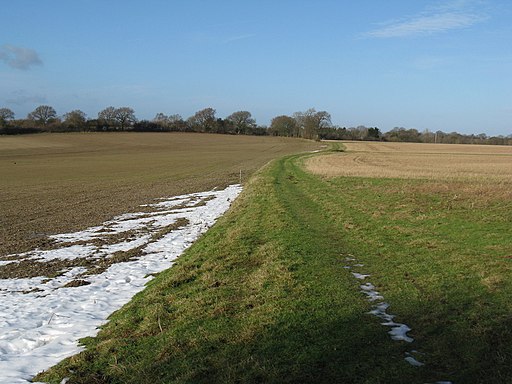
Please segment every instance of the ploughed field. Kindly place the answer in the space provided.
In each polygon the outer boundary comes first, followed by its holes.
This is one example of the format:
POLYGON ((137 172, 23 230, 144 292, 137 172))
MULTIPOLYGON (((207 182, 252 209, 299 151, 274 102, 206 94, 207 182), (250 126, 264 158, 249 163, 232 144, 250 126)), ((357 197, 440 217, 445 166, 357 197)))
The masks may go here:
POLYGON ((177 133, 84 133, 78 134, 43 134, 0 137, 0 256, 48 246, 48 235, 78 230, 99 224, 117 215, 135 210, 142 204, 151 203, 152 199, 225 187, 230 184, 239 183, 239 174, 241 169, 243 179, 270 160, 288 153, 319 148, 317 144, 305 141, 281 138, 177 133))

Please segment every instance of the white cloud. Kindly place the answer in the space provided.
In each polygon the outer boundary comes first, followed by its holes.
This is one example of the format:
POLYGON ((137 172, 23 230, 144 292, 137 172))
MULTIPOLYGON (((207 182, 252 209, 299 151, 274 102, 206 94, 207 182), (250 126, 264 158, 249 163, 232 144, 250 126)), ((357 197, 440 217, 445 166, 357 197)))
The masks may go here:
POLYGON ((418 36, 444 32, 455 29, 467 28, 486 19, 485 15, 469 7, 467 1, 458 1, 449 3, 433 8, 414 16, 398 21, 388 23, 382 27, 376 29, 365 34, 366 37, 381 38, 389 38, 418 36))
POLYGON ((37 52, 29 48, 19 47, 8 44, 5 44, 0 47, 0 61, 2 61, 11 67, 17 69, 26 70, 33 66, 38 65, 42 65, 42 62, 37 53, 37 52))

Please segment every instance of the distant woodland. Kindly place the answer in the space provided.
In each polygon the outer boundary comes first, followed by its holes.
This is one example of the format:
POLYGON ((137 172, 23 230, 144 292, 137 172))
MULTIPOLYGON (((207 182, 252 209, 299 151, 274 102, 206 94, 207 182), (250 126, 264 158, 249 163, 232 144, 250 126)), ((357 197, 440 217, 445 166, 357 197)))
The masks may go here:
POLYGON ((435 143, 512 145, 512 135, 504 136, 488 136, 484 133, 478 134, 462 134, 455 132, 446 133, 441 131, 419 130, 412 128, 396 127, 387 132, 383 132, 377 127, 358 126, 354 127, 342 127, 332 124, 330 114, 325 111, 317 111, 312 108, 302 112, 295 112, 291 116, 283 115, 273 117, 270 126, 258 125, 249 111, 237 111, 224 118, 217 117, 215 108, 206 108, 185 119, 180 115, 159 113, 151 120, 140 120, 136 118, 135 111, 129 107, 108 107, 99 112, 96 118, 89 118, 82 110, 74 110, 59 117, 54 108, 48 105, 41 105, 24 118, 18 119, 10 108, 0 108, 0 134, 6 135, 47 132, 92 132, 115 131, 154 132, 195 132, 240 135, 260 135, 294 137, 317 140, 346 140, 435 143))

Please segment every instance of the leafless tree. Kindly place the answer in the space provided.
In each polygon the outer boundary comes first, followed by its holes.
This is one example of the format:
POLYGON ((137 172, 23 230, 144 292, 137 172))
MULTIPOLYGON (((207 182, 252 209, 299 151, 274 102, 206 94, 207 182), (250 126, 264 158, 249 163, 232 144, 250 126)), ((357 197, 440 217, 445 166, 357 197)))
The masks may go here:
POLYGON ((158 124, 166 125, 168 122, 169 117, 163 113, 157 113, 152 121, 158 124))
POLYGON ((280 115, 273 118, 271 122, 270 128, 270 132, 274 135, 281 136, 294 137, 298 137, 299 135, 298 127, 297 123, 295 119, 289 116, 284 115, 280 115))
POLYGON ((307 139, 317 139, 319 130, 323 128, 331 126, 331 117, 329 113, 325 111, 316 111, 313 107, 303 112, 296 112, 293 116, 295 119, 302 132, 302 136, 307 139))
POLYGON ((7 123, 10 120, 14 119, 15 115, 13 111, 7 108, 0 108, 0 127, 4 127, 7 123))
POLYGON ((215 113, 216 113, 215 109, 209 107, 204 109, 197 112, 193 116, 188 119, 188 123, 193 127, 197 127, 200 131, 205 132, 211 132, 215 130, 216 121, 215 117, 215 113))
POLYGON ((115 126, 116 122, 116 110, 113 106, 109 106, 103 110, 98 113, 98 119, 100 122, 109 126, 115 126))
POLYGON ((87 119, 86 115, 83 111, 79 110, 74 110, 65 114, 64 115, 64 124, 69 127, 76 128, 76 129, 84 127, 86 123, 87 119))
POLYGON ((250 112, 246 111, 237 111, 228 116, 226 120, 232 123, 235 129, 235 134, 245 134, 250 132, 256 125, 256 121, 252 117, 250 112))
POLYGON ((56 112, 54 108, 50 106, 46 105, 42 105, 40 106, 39 106, 33 111, 27 115, 27 119, 31 120, 36 121, 44 125, 46 125, 52 120, 56 118, 56 112))
POLYGON ((103 110, 98 113, 98 120, 104 124, 123 130, 129 125, 136 122, 137 120, 133 109, 129 107, 123 107, 117 108, 110 106, 103 110))
POLYGON ((128 107, 120 107, 115 110, 115 120, 119 123, 121 131, 122 130, 124 130, 127 125, 134 123, 137 121, 134 110, 132 108, 128 107))

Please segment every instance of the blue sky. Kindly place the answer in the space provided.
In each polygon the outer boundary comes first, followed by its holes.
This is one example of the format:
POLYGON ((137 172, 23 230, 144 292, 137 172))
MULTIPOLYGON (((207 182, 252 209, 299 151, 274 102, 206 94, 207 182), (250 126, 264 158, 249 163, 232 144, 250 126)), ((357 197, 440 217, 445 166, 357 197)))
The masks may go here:
POLYGON ((260 124, 269 124, 272 117, 312 108, 329 111, 334 124, 345 126, 376 126, 385 132, 398 125, 409 128, 503 135, 512 135, 512 3, 508 0, 448 0, 444 1, 378 0, 345 1, 315 0, 224 0, 140 1, 1 0, 3 17, 0 26, 0 106, 12 109, 20 119, 40 104, 52 105, 60 115, 81 108, 91 119, 107 106, 131 106, 139 119, 152 119, 156 113, 180 114, 185 118, 206 107, 215 107, 220 118, 238 110, 249 110, 260 124))

